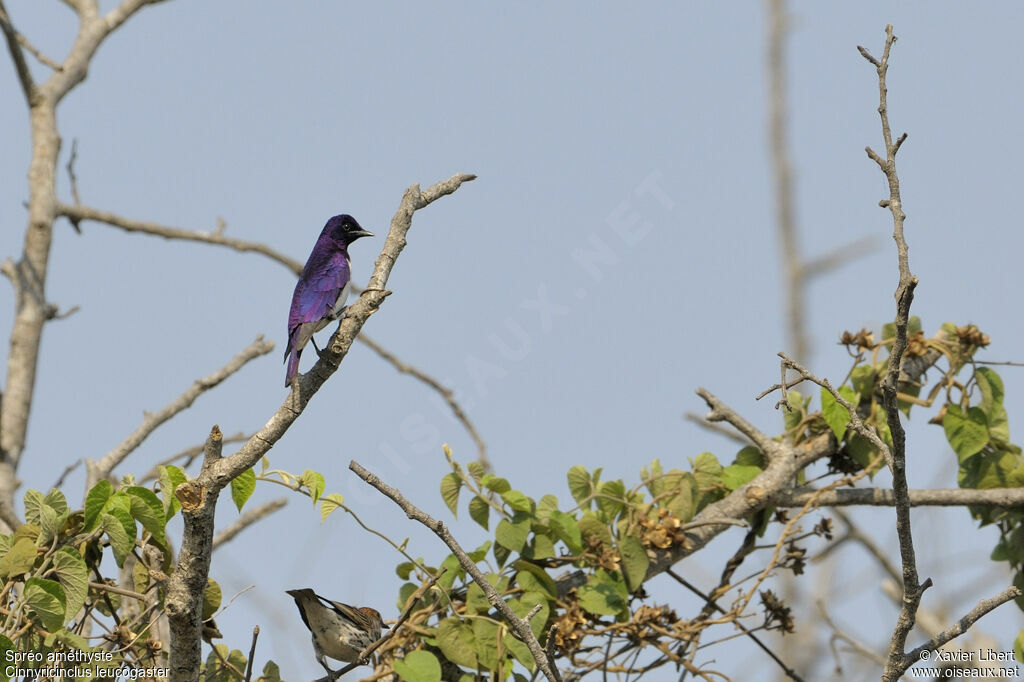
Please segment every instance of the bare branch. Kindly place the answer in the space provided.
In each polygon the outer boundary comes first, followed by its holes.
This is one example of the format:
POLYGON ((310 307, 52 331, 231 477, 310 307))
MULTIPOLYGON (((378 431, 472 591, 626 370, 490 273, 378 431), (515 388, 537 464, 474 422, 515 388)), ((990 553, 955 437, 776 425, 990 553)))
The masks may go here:
POLYGON ((93 221, 119 228, 125 231, 151 235, 171 240, 193 241, 227 247, 242 252, 252 252, 259 253, 283 265, 296 273, 301 272, 302 264, 261 243, 226 237, 218 232, 201 232, 166 226, 155 222, 134 220, 109 212, 82 205, 70 205, 58 202, 57 209, 58 215, 68 218, 74 223, 84 221, 93 221))
POLYGON ((257 506, 245 512, 236 520, 216 535, 212 541, 212 549, 215 550, 235 537, 245 529, 282 508, 287 504, 287 498, 278 498, 269 502, 257 506))
POLYGON ((417 368, 401 360, 392 353, 381 346, 363 332, 358 339, 368 346, 382 358, 391 364, 398 372, 410 375, 432 388, 444 399, 456 418, 463 426, 476 444, 478 451, 478 459, 486 470, 490 470, 491 466, 487 457, 485 443, 464 411, 454 397, 454 391, 444 386, 438 381, 417 368))
MULTIPOLYGON (((74 165, 77 158, 77 137, 72 140, 72 148, 66 168, 69 177, 69 181, 72 195, 76 205, 81 205, 80 195, 78 189, 77 176, 75 172, 74 165)), ((81 232, 79 221, 75 220, 71 220, 73 228, 80 234, 81 232)))
POLYGON ((273 342, 266 341, 260 336, 221 369, 203 378, 196 380, 190 388, 169 404, 157 412, 147 414, 139 427, 115 448, 106 454, 98 461, 88 460, 86 464, 88 473, 87 489, 103 478, 107 476, 157 428, 177 414, 191 406, 200 395, 213 388, 238 371, 248 362, 273 350, 274 346, 273 342))
POLYGON ((486 596, 490 604, 498 610, 509 624, 512 630, 528 647, 538 667, 550 682, 562 682, 554 661, 548 659, 543 649, 533 633, 527 620, 518 617, 487 580, 476 564, 467 555, 442 522, 434 519, 411 503, 397 490, 389 486, 353 460, 349 467, 354 473, 393 501, 405 512, 408 517, 421 523, 434 532, 452 551, 465 571, 470 575, 486 596))
POLYGON ((789 342, 798 358, 806 359, 810 348, 804 316, 805 307, 802 263, 798 240, 794 205, 793 174, 787 139, 786 83, 785 72, 785 35, 787 19, 783 0, 769 0, 769 29, 767 58, 769 98, 770 102, 769 135, 773 168, 772 176, 775 183, 776 222, 779 233, 783 277, 785 281, 789 342))
POLYGON ((882 678, 886 682, 895 682, 906 668, 900 666, 905 659, 904 650, 907 637, 914 625, 917 610, 924 590, 931 582, 920 585, 913 542, 910 515, 910 503, 906 473, 905 434, 900 417, 897 394, 903 356, 907 346, 907 329, 910 308, 917 280, 910 272, 907 244, 904 235, 905 215, 902 208, 899 179, 896 168, 896 154, 905 137, 894 144, 888 118, 886 77, 891 48, 896 39, 891 25, 886 25, 886 40, 881 60, 876 61, 869 59, 876 67, 879 89, 879 112, 886 154, 885 162, 875 159, 886 177, 891 192, 886 205, 892 214, 894 227, 893 238, 897 245, 899 281, 895 294, 897 306, 895 339, 891 348, 886 376, 881 385, 882 401, 893 442, 892 455, 893 490, 902 565, 904 596, 901 609, 890 643, 886 666, 882 678))
POLYGON ((23 91, 27 102, 31 106, 36 99, 38 93, 22 49, 23 44, 20 35, 14 27, 2 0, 0 0, 0 29, 3 33, 23 91))
POLYGON ((244 678, 244 682, 250 682, 253 668, 253 661, 258 638, 260 631, 259 626, 254 626, 252 640, 247 662, 245 674, 244 678))
POLYGON ((879 239, 874 235, 866 235, 835 249, 829 251, 803 263, 802 274, 805 279, 810 279, 834 271, 847 264, 857 259, 865 256, 879 249, 879 239))
POLYGON ((840 630, 828 615, 823 601, 818 600, 817 604, 820 614, 828 626, 832 629, 833 633, 830 643, 836 656, 836 673, 842 676, 842 670, 838 655, 835 651, 834 642, 837 639, 845 642, 849 645, 858 653, 864 657, 880 665, 884 665, 885 660, 867 646, 856 639, 840 630))
POLYGON ((737 413, 719 400, 704 388, 698 388, 696 392, 712 408, 706 417, 707 421, 712 422, 726 421, 748 438, 770 459, 778 457, 784 454, 784 449, 782 445, 756 428, 737 413))
MULTIPOLYGON (((1009 509, 1024 507, 1024 488, 994 488, 992 489, 926 489, 908 490, 908 505, 913 506, 991 506, 1009 509)), ((825 492, 818 496, 816 502, 818 506, 894 506, 896 502, 893 490, 876 488, 858 488, 854 489, 842 489, 825 492)), ((772 504, 781 507, 802 507, 815 492, 806 490, 800 490, 790 493, 782 494, 772 499, 772 504)))
POLYGON ((692 412, 686 412, 683 416, 687 420, 696 424, 700 427, 726 437, 738 444, 745 446, 751 444, 751 442, 738 433, 731 429, 722 425, 708 421, 705 416, 692 412))
POLYGON ((802 380, 808 380, 826 389, 840 405, 846 409, 850 416, 849 425, 860 435, 871 442, 873 446, 882 452, 891 469, 893 465, 893 456, 887 444, 880 438, 875 430, 867 426, 859 416, 855 406, 845 399, 831 384, 827 379, 818 377, 811 373, 803 366, 789 358, 785 353, 779 352, 778 356, 782 359, 783 370, 792 369, 798 372, 802 380))
MULTIPOLYGON (((953 625, 905 655, 898 665, 898 675, 902 675, 910 666, 919 661, 922 652, 935 650, 964 633, 982 617, 1002 604, 1021 596, 1021 590, 1016 587, 1012 586, 992 598, 981 600, 974 608, 962 617, 953 625)), ((886 667, 886 672, 889 672, 890 661, 886 667)))

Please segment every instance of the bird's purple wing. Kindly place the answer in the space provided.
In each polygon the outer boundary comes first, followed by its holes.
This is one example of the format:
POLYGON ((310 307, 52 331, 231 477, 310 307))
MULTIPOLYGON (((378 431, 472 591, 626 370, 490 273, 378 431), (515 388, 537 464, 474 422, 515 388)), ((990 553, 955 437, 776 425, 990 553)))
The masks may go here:
POLYGON ((345 251, 337 251, 324 258, 319 258, 315 247, 297 283, 294 291, 288 319, 288 342, 285 354, 288 364, 286 375, 286 387, 297 372, 299 357, 302 350, 315 332, 323 328, 344 303, 350 281, 350 266, 345 251))

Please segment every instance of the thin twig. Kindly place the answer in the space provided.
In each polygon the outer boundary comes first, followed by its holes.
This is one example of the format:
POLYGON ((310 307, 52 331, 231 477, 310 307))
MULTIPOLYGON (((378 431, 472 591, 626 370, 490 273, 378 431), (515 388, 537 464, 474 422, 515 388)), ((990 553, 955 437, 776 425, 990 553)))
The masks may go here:
POLYGON ((57 214, 63 216, 74 222, 93 221, 119 228, 125 231, 158 236, 166 239, 192 241, 227 247, 242 252, 256 252, 284 265, 294 272, 301 272, 302 264, 280 253, 261 243, 226 237, 216 232, 201 232, 172 227, 149 221, 143 221, 127 218, 114 213, 82 205, 57 204, 57 214))
POLYGON ((269 502, 259 505, 247 511, 227 527, 221 531, 213 538, 212 545, 213 551, 228 542, 248 527, 284 507, 287 503, 287 498, 279 498, 269 502))
POLYGON ((259 626, 254 626, 253 631, 252 640, 244 677, 244 682, 250 682, 253 666, 254 655, 260 630, 259 626))
POLYGON ((130 597, 142 602, 147 601, 145 596, 134 591, 101 582, 90 581, 88 584, 90 588, 104 591, 124 596, 130 597))
POLYGON ((867 426, 859 416, 856 407, 851 403, 825 379, 812 374, 807 368, 791 359, 785 353, 779 352, 778 356, 782 359, 783 373, 788 369, 796 370, 800 375, 800 379, 810 381, 826 389, 840 405, 846 409, 849 415, 849 426, 868 441, 882 453, 891 468, 893 464, 893 454, 889 447, 879 436, 876 430, 867 426))
MULTIPOLYGON (((794 670, 783 661, 753 632, 736 619, 733 624, 747 636, 779 666, 790 679, 801 682, 803 678, 794 670)), ((717 604, 713 595, 707 594, 670 569, 666 573, 677 582, 705 601, 712 609, 724 614, 728 613, 722 607, 717 604)))
POLYGON ((727 421, 748 438, 770 459, 784 454, 785 450, 781 444, 762 432, 733 410, 716 399, 702 387, 696 391, 712 408, 705 418, 710 422, 727 421))
POLYGON ((465 571, 470 575, 488 598, 489 603, 497 609, 509 624, 514 633, 526 644, 534 658, 536 663, 549 682, 562 682, 557 668, 548 658, 532 631, 527 621, 517 616, 487 580, 476 564, 468 556, 443 523, 434 519, 411 503, 396 489, 390 487, 355 461, 351 461, 349 467, 359 477, 395 502, 406 514, 409 518, 418 521, 433 531, 452 551, 465 571))
POLYGON ((2 0, 0 0, 0 29, 4 33, 9 52, 15 65, 18 78, 27 102, 31 107, 37 95, 36 87, 22 50, 22 44, 19 38, 19 34, 14 27, 2 0))
POLYGON ((274 349, 273 342, 263 340, 262 334, 223 367, 210 375, 197 380, 181 395, 158 412, 146 414, 141 425, 121 443, 97 461, 87 460, 86 464, 88 473, 87 489, 109 474, 157 428, 180 412, 190 407, 199 396, 218 385, 252 360, 268 353, 274 349))
POLYGON ((954 624, 925 643, 906 654, 901 661, 899 675, 907 670, 910 666, 919 661, 922 652, 935 650, 964 633, 982 617, 1002 604, 1021 596, 1021 590, 1016 587, 1011 586, 992 598, 982 600, 970 611, 962 617, 954 624))
POLYGON ((884 682, 895 682, 906 668, 904 650, 907 637, 914 625, 917 611, 923 592, 930 584, 930 580, 920 585, 913 542, 910 514, 910 505, 906 472, 905 434, 900 417, 897 393, 903 355, 908 345, 907 330, 910 309, 917 280, 910 271, 907 245, 904 235, 905 214, 903 210, 895 157, 906 136, 902 136, 894 144, 888 117, 886 76, 891 48, 896 40, 892 25, 887 25, 885 46, 880 60, 872 60, 865 49, 860 51, 876 68, 879 92, 878 112, 880 117, 886 157, 884 161, 869 147, 865 148, 869 158, 875 161, 887 179, 891 196, 883 204, 892 214, 894 228, 893 237, 897 247, 899 279, 895 294, 897 309, 895 320, 896 334, 890 353, 886 375, 881 385, 882 401, 893 443, 891 462, 898 537, 902 564, 904 599, 893 633, 882 678, 884 682))
POLYGON ((727 427, 719 424, 710 422, 702 415, 692 412, 687 412, 682 416, 687 420, 696 424, 702 428, 724 436, 737 443, 745 446, 751 444, 751 441, 727 427))
POLYGON ((77 467, 83 463, 83 459, 79 458, 66 467, 55 483, 50 488, 60 488, 62 487, 67 476, 74 471, 77 467))
POLYGON ((463 409, 455 399, 453 390, 443 385, 437 380, 415 367, 401 360, 392 353, 381 346, 363 332, 358 339, 368 346, 383 359, 391 364, 397 371, 411 376, 434 389, 445 401, 458 421, 460 422, 476 444, 478 451, 478 460, 484 466, 485 470, 492 470, 487 455, 485 443, 463 409))
MULTIPOLYGON (((817 605, 821 616, 828 626, 832 629, 833 633, 831 640, 839 639, 847 643, 858 653, 879 665, 885 665, 885 659, 873 651, 867 646, 854 638, 841 631, 838 627, 832 620, 827 612, 823 601, 818 600, 817 605)), ((842 674, 838 655, 836 655, 837 673, 842 674)))

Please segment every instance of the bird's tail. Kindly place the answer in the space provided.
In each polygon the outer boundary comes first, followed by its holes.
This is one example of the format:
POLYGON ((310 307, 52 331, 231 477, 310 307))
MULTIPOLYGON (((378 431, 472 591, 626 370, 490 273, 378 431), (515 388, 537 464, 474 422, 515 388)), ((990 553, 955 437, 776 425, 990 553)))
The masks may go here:
POLYGON ((301 352, 301 349, 296 349, 291 352, 288 357, 285 386, 288 387, 291 385, 293 379, 297 374, 301 352))

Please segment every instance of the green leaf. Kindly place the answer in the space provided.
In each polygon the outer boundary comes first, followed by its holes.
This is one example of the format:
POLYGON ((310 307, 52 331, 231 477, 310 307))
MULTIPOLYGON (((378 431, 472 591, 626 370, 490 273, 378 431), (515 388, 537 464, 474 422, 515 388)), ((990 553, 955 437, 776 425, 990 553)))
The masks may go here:
POLYGON ((582 537, 580 528, 575 518, 564 512, 556 510, 551 513, 549 520, 549 524, 556 535, 567 547, 572 554, 579 554, 582 550, 582 537))
POLYGON ((100 522, 100 515, 107 501, 113 494, 113 487, 110 481, 104 479, 96 484, 88 493, 84 504, 85 520, 84 531, 90 531, 96 528, 100 522))
POLYGON ((478 563, 486 558, 488 552, 491 548, 492 544, 491 541, 487 540, 480 545, 477 549, 467 553, 467 555, 474 563, 478 563))
POLYGON ((477 657, 475 651, 476 639, 471 628, 461 622, 458 618, 450 617, 441 621, 438 626, 437 639, 437 644, 447 659, 458 665, 470 668, 477 668, 477 657))
POLYGON ((611 518, 618 516, 625 507, 626 492, 624 483, 620 480, 602 482, 598 488, 599 494, 595 499, 598 508, 602 510, 611 518))
POLYGON ((202 614, 201 619, 205 621, 211 617, 221 605, 222 597, 222 592, 218 583, 212 579, 208 577, 208 583, 203 593, 202 610, 202 614))
MULTIPOLYGON (((255 469, 251 468, 244 471, 230 482, 231 494, 232 499, 235 504, 238 511, 240 512, 246 502, 254 492, 256 483, 255 469)), ((316 498, 312 501, 316 504, 316 498)))
POLYGON ((497 562, 499 567, 503 566, 511 554, 511 550, 510 550, 499 543, 495 543, 492 549, 493 554, 497 562))
POLYGON ((754 446, 744 446, 737 454, 732 464, 748 466, 755 466, 761 469, 765 469, 766 463, 764 455, 760 449, 754 446))
POLYGON ((123 567, 126 558, 134 546, 135 534, 135 521, 125 512, 118 508, 101 514, 101 527, 108 537, 114 554, 115 561, 119 567, 123 567))
POLYGON ((475 582, 471 582, 467 589, 466 596, 465 607, 468 614, 486 614, 491 608, 490 604, 479 585, 475 582))
POLYGON ((63 590, 58 582, 32 577, 25 582, 24 597, 27 604, 35 613, 44 629, 52 631, 60 629, 65 623, 66 598, 63 590))
POLYGON ((469 514, 472 519, 485 529, 489 528, 489 519, 490 505, 485 499, 479 496, 476 496, 469 500, 469 514))
POLYGON ((174 492, 177 486, 187 481, 187 478, 183 470, 176 466, 172 465, 158 467, 158 470, 161 494, 163 501, 163 506, 167 520, 171 518, 180 510, 181 506, 180 502, 174 494, 174 492))
POLYGON ((484 486, 496 493, 501 494, 511 489, 511 486, 506 479, 490 474, 485 474, 481 481, 484 486))
POLYGON ((524 619, 528 612, 538 605, 541 607, 537 614, 533 616, 529 623, 531 630, 535 636, 540 636, 549 617, 550 613, 550 607, 548 599, 544 593, 533 591, 527 591, 518 599, 513 599, 508 602, 509 606, 516 615, 524 619))
POLYGON ((89 579, 87 566, 81 556, 76 549, 70 546, 66 546, 54 553, 53 564, 56 576, 62 587, 66 598, 66 618, 62 626, 77 615, 84 605, 88 594, 88 587, 89 579))
POLYGON ((532 500, 520 491, 516 490, 511 490, 501 494, 502 499, 509 507, 515 511, 524 512, 529 514, 533 512, 534 504, 532 500))
POLYGON ((1009 443, 1009 424, 1006 410, 1003 405, 1004 391, 1003 383, 999 375, 989 367, 979 367, 975 372, 975 377, 979 388, 982 394, 982 400, 979 406, 985 414, 989 433, 992 438, 1009 443))
POLYGON ((558 593, 556 583, 543 568, 529 561, 520 559, 512 563, 512 567, 517 570, 516 581, 526 592, 534 591, 539 592, 552 599, 557 599, 558 593))
POLYGON ((56 488, 52 488, 47 494, 43 501, 47 506, 51 507, 59 514, 64 514, 69 512, 69 509, 66 498, 62 492, 56 488))
POLYGON ((762 469, 756 466, 730 465, 723 470, 722 480, 727 489, 731 490, 735 490, 746 483, 752 480, 758 475, 762 473, 762 469))
POLYGON ((263 668, 261 677, 257 678, 256 682, 281 682, 280 671, 279 666, 272 661, 268 661, 263 668))
POLYGON ((625 577, 629 593, 634 592, 642 585, 646 577, 650 562, 647 552, 639 537, 631 534, 619 539, 618 549, 621 560, 622 571, 625 577))
POLYGON ((11 578, 27 572, 31 570, 35 562, 37 554, 37 546, 33 540, 26 538, 19 538, 0 561, 0 576, 11 578))
POLYGON ((458 501, 462 485, 462 477, 455 473, 449 473, 442 478, 440 487, 441 495, 453 516, 457 516, 457 509, 458 501))
POLYGON ((585 468, 580 465, 574 465, 568 472, 568 485, 570 492, 577 504, 581 504, 591 495, 592 491, 591 479, 585 468))
POLYGON ((150 534, 155 540, 161 543, 165 543, 165 531, 166 519, 161 501, 151 490, 138 486, 132 486, 125 490, 129 497, 131 514, 150 534))
POLYGON ((497 526, 495 536, 497 543, 506 548, 517 553, 521 552, 526 543, 530 528, 530 521, 511 522, 503 518, 497 526))
POLYGON ((536 665, 533 657, 526 644, 514 637, 509 631, 502 638, 502 644, 504 648, 512 654, 514 658, 531 672, 535 670, 536 665))
POLYGON ((24 498, 25 514, 26 522, 41 526, 41 510, 45 505, 42 493, 34 489, 30 489, 25 492, 24 498))
POLYGON ((328 516, 337 509, 341 508, 344 503, 344 498, 339 494, 335 493, 331 493, 320 498, 321 512, 321 522, 325 521, 328 516))
POLYGON ((1018 635, 1014 642, 1014 655, 1018 662, 1024 663, 1024 630, 1019 630, 1018 635))
POLYGON ((478 666, 490 670, 495 670, 498 666, 497 644, 498 640, 498 626, 495 622, 477 618, 472 620, 473 633, 476 640, 475 652, 477 656, 478 666))
POLYGON ((484 466, 478 461, 474 460, 467 464, 467 468, 474 481, 479 484, 486 472, 484 466))
POLYGON ((587 583, 579 588, 578 593, 580 606, 585 610, 594 615, 616 615, 625 611, 628 600, 628 592, 622 575, 618 572, 610 572, 603 569, 599 569, 589 577, 587 583))
POLYGON ((40 545, 48 545, 52 539, 58 534, 63 524, 66 519, 66 515, 60 515, 52 508, 45 504, 39 509, 40 515, 39 523, 40 529, 40 545))
POLYGON ((870 399, 874 391, 877 374, 874 368, 868 364, 860 364, 851 371, 850 379, 854 392, 857 397, 857 401, 850 400, 855 406, 866 400, 870 399))
POLYGON ((553 540, 545 534, 534 534, 523 555, 534 560, 541 560, 555 558, 556 554, 553 540))
POLYGON ((308 469, 303 472, 299 480, 302 485, 309 491, 314 505, 318 502, 324 491, 326 484, 324 476, 318 472, 308 469))
POLYGON ((549 494, 545 494, 537 503, 537 511, 538 515, 548 514, 558 510, 558 500, 556 496, 549 494))
POLYGON ((701 452, 692 463, 693 474, 700 488, 721 484, 722 467, 715 456, 709 452, 701 452))
MULTIPOLYGON (((847 425, 850 420, 850 412, 834 398, 831 392, 826 389, 821 388, 822 414, 824 419, 833 432, 838 442, 842 441, 847 429, 847 425)), ((852 404, 856 404, 856 392, 851 388, 843 385, 839 390, 840 395, 852 404)))
POLYGON ((392 661, 393 668, 405 682, 441 682, 441 666, 435 655, 425 650, 416 650, 407 654, 404 659, 399 659, 392 661))
POLYGON ((801 423, 806 415, 806 403, 803 397, 798 391, 790 390, 787 394, 787 399, 788 409, 784 406, 782 410, 784 421, 784 426, 786 431, 793 429, 801 423))
POLYGON ((965 460, 981 451, 990 442, 985 414, 980 407, 970 407, 965 414, 960 405, 949 404, 943 420, 943 425, 947 439, 961 463, 965 460))
MULTIPOLYGON (((645 480, 649 481, 648 488, 651 493, 652 498, 658 498, 659 507, 666 508, 678 518, 684 521, 689 521, 695 513, 695 500, 698 487, 697 480, 693 474, 675 468, 662 474, 660 464, 656 460, 657 468, 652 465, 652 471, 658 471, 660 478, 652 479, 645 476, 645 480)), ((742 449, 737 455, 737 463, 746 463, 748 456, 760 462, 763 458, 758 448, 751 447, 742 449)))
POLYGON ((592 511, 586 511, 577 522, 582 537, 588 539, 593 538, 605 545, 612 545, 611 533, 607 524, 599 520, 592 511))

